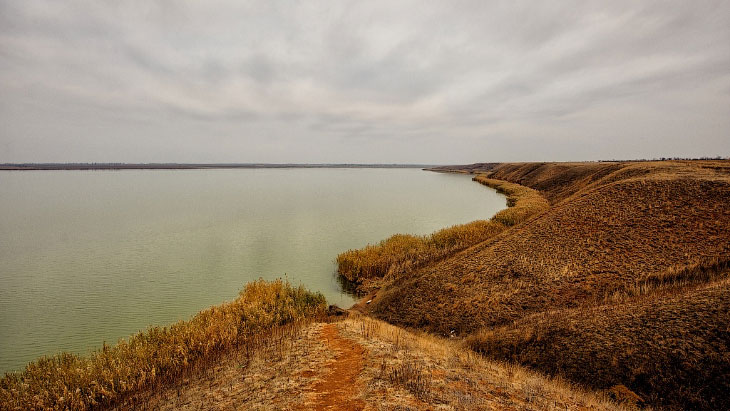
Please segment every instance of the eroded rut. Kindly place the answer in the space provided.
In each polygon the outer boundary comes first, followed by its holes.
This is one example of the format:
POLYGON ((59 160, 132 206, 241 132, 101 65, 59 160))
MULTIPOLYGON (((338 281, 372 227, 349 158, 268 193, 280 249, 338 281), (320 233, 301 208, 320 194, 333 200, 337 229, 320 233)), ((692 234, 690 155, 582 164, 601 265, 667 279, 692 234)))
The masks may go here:
POLYGON ((344 410, 361 410, 365 407, 365 403, 356 397, 361 390, 358 378, 363 368, 363 356, 364 350, 362 346, 351 340, 341 337, 335 324, 327 324, 322 327, 320 339, 335 355, 334 360, 328 363, 323 371, 322 379, 316 382, 311 388, 312 399, 301 405, 301 409, 329 410, 333 409, 344 410))

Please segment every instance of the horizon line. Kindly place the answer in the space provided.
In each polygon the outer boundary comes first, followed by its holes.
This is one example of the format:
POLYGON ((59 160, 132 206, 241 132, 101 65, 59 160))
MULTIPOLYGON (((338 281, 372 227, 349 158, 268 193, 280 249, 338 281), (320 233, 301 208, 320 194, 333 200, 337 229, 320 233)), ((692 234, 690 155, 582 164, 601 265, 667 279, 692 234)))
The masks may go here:
POLYGON ((22 163, 0 163, 0 170, 90 170, 113 169, 204 169, 227 168, 418 168, 443 166, 443 164, 405 163, 190 163, 162 162, 138 163, 110 162, 67 162, 63 163, 47 162, 41 162, 35 163, 26 162, 22 163))

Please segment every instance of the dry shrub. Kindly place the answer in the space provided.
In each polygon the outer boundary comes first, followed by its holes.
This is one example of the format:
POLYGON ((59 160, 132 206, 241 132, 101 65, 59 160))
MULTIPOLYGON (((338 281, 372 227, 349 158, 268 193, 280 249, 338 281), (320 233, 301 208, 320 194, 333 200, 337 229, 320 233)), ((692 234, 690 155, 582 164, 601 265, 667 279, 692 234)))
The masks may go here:
POLYGON ((338 273, 352 283, 362 284, 369 280, 383 278, 387 274, 398 275, 453 254, 495 236, 508 227, 522 222, 531 216, 548 208, 548 203, 537 191, 516 184, 490 179, 477 175, 473 180, 490 187, 506 195, 508 208, 499 212, 490 220, 478 220, 470 223, 452 226, 425 236, 418 236, 402 234, 396 234, 376 245, 369 245, 361 249, 347 251, 337 256, 338 273))
POLYGON ((404 388, 420 400, 426 402, 430 399, 432 380, 431 374, 421 363, 413 361, 408 361, 394 367, 387 371, 387 367, 381 365, 381 373, 387 373, 387 380, 392 384, 396 386, 400 386, 404 388))
POLYGON ((274 327, 322 315, 326 309, 326 302, 322 294, 310 292, 301 287, 294 287, 280 280, 269 282, 261 280, 247 285, 236 300, 202 311, 188 321, 182 321, 168 327, 154 327, 119 342, 114 346, 105 346, 87 357, 67 353, 41 358, 29 364, 23 372, 6 374, 0 381, 0 409, 86 409, 110 404, 130 393, 172 380, 185 370, 230 348, 241 345, 274 327))
POLYGON ((634 408, 641 406, 644 404, 643 400, 635 393, 622 384, 618 384, 610 388, 606 393, 612 400, 618 403, 634 408))

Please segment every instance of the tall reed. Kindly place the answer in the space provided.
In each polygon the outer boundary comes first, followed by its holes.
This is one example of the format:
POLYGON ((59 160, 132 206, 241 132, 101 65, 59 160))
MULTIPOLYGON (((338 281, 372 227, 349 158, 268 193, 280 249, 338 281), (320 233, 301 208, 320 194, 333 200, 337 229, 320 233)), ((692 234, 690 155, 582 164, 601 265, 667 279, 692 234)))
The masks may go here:
POLYGON ((499 212, 489 220, 478 220, 470 223, 452 226, 424 236, 397 234, 375 245, 368 245, 361 249, 349 250, 337 256, 338 273, 349 281, 358 284, 361 290, 366 290, 372 281, 383 277, 389 273, 396 275, 440 259, 493 237, 508 227, 522 222, 531 216, 547 209, 550 205, 537 191, 517 184, 487 178, 480 175, 473 178, 473 180, 493 188, 506 195, 508 208, 499 212))
POLYGON ((260 280, 247 285, 236 300, 202 311, 189 320, 179 322, 168 327, 154 327, 111 346, 106 345, 88 356, 64 353, 49 357, 43 357, 29 364, 23 372, 6 374, 0 381, 0 409, 85 409, 109 404, 129 393, 171 380, 196 363, 211 358, 229 348, 246 344, 247 340, 270 328, 321 315, 326 311, 326 299, 319 293, 313 293, 280 280, 269 282, 260 280))

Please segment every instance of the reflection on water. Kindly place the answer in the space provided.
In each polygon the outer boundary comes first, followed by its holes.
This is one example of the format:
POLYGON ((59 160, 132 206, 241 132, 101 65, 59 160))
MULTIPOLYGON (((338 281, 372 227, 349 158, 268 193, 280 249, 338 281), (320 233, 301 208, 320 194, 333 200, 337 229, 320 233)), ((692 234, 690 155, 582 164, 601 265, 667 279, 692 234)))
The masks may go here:
POLYGON ((334 274, 337 253, 378 241, 396 232, 425 234, 450 225, 489 217, 506 205, 503 197, 464 176, 440 174, 411 169, 252 169, 246 170, 169 170, 0 172, 0 371, 18 369, 38 356, 62 351, 82 352, 154 325, 162 325, 191 316, 201 309, 232 299, 246 282, 261 277, 267 279, 281 277, 324 293, 329 302, 348 307, 354 298, 343 291, 334 274))

